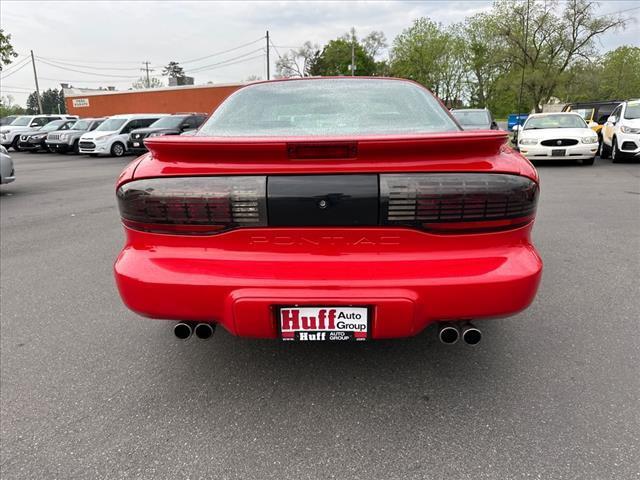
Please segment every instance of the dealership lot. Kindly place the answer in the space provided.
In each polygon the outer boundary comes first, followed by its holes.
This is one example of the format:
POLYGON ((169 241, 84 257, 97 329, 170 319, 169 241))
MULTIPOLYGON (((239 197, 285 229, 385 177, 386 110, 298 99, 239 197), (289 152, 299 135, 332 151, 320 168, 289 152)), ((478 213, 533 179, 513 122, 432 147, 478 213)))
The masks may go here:
POLYGON ((131 157, 125 159, 12 152, 18 179, 1 188, 1 421, 3 478, 360 478, 364 479, 445 478, 634 478, 640 469, 637 452, 640 447, 639 363, 638 320, 640 316, 640 164, 597 159, 593 168, 566 163, 541 164, 542 192, 534 238, 546 265, 541 289, 531 309, 510 319, 482 322, 484 338, 478 347, 440 345, 432 327, 413 339, 355 344, 290 344, 234 338, 219 328, 212 340, 177 342, 167 322, 140 319, 121 304, 110 269, 123 240, 113 189, 116 176, 131 157))

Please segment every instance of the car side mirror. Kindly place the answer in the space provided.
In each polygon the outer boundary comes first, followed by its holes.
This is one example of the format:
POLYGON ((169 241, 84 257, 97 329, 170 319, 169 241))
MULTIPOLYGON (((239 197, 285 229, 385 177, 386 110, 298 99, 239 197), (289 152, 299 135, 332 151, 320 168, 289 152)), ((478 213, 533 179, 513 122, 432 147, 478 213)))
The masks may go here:
POLYGON ((490 128, 492 129, 496 129, 496 130, 498 129, 498 125, 496 121, 492 121, 491 124, 490 128))
POLYGON ((512 127, 512 131, 517 132, 521 130, 522 130, 522 126, 520 125, 515 125, 512 127))
POLYGON ((611 116, 607 119, 607 122, 609 122, 615 125, 615 124, 617 121, 617 120, 616 116, 613 115, 611 116))

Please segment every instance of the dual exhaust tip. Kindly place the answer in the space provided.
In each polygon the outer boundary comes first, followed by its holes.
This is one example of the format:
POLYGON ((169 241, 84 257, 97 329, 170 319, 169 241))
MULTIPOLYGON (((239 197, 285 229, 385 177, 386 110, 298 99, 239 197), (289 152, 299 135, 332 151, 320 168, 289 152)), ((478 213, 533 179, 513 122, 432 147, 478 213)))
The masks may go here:
POLYGON ((444 344, 455 344, 461 338, 467 345, 476 345, 481 341, 482 335, 481 331, 470 322, 466 322, 460 327, 452 323, 447 323, 440 326, 438 334, 439 340, 444 344))
MULTIPOLYGON (((440 326, 438 336, 441 343, 450 345, 457 343, 460 338, 468 345, 476 345, 481 341, 482 335, 481 331, 470 322, 466 322, 460 327, 452 323, 447 323, 440 326)), ((211 338, 215 331, 215 324, 203 323, 192 324, 184 322, 180 322, 175 325, 173 330, 176 337, 182 340, 188 340, 194 333, 197 338, 205 340, 211 338)))
POLYGON ((179 322, 174 326, 173 330, 176 337, 182 340, 186 340, 194 334, 197 338, 205 340, 210 338, 213 336, 215 329, 215 324, 203 323, 192 324, 184 322, 179 322))

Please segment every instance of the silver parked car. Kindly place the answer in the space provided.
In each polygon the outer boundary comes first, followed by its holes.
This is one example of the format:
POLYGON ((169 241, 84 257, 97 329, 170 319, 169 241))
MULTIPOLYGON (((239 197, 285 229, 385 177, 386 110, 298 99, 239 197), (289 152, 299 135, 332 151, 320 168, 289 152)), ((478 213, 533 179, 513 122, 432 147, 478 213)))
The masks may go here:
POLYGON ((71 126, 69 130, 49 133, 46 139, 46 144, 50 151, 54 152, 63 153, 70 152, 79 153, 79 141, 81 136, 85 133, 95 130, 106 118, 85 118, 76 121, 76 123, 71 126))
POLYGON ((0 184, 12 183, 15 179, 15 173, 14 169, 13 162, 7 151, 5 147, 0 145, 0 184))

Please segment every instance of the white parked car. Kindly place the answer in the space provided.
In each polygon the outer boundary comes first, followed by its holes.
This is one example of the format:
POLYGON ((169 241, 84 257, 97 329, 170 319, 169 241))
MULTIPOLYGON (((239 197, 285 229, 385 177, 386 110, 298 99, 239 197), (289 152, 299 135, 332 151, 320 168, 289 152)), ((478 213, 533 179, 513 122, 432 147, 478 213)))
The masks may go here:
POLYGON ((79 146, 79 153, 88 154, 92 156, 103 155, 109 155, 119 157, 123 156, 127 151, 127 144, 130 132, 135 129, 147 127, 160 118, 169 114, 150 114, 129 114, 115 115, 110 117, 98 126, 95 130, 85 133, 80 137, 79 146))
POLYGON ((21 134, 33 133, 43 126, 54 120, 67 120, 78 119, 78 116, 62 114, 56 115, 30 115, 20 116, 14 120, 11 124, 0 127, 0 144, 6 148, 12 147, 15 151, 19 151, 18 141, 21 134))
POLYGON ((608 158, 610 155, 614 163, 626 158, 640 158, 640 100, 633 100, 622 103, 615 109, 607 120, 602 129, 602 147, 601 154, 602 158, 608 158))
POLYGON ((13 162, 6 149, 4 146, 0 146, 0 184, 12 183, 15 179, 15 174, 13 162))
POLYGON ((583 165, 593 165, 599 146, 598 137, 579 114, 568 112, 560 112, 556 113, 549 113, 533 114, 529 116, 523 126, 518 131, 518 147, 521 153, 530 160, 581 160, 583 165))

